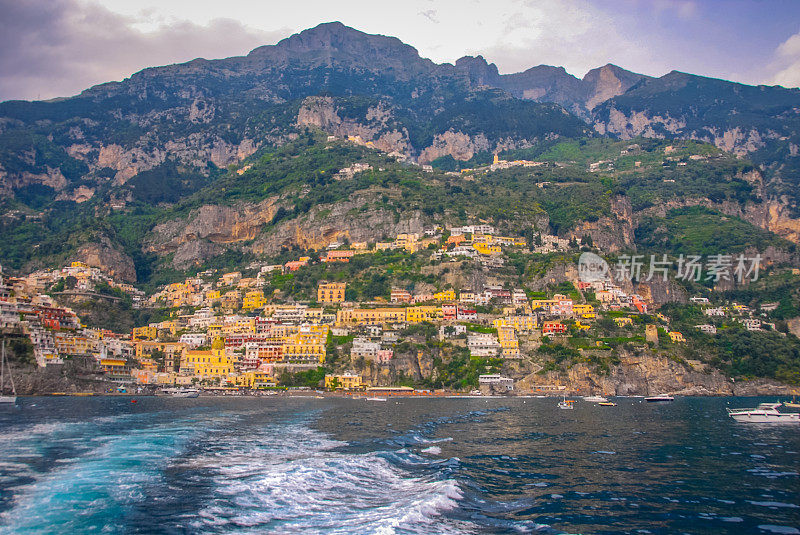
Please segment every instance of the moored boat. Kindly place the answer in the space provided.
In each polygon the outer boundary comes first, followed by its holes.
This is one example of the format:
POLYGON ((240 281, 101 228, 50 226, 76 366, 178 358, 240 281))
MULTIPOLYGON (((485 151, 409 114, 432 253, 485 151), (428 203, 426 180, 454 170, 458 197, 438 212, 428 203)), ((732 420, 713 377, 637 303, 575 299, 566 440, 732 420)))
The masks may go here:
POLYGON ((604 403, 609 401, 606 397, 598 395, 595 395, 591 396, 585 396, 583 399, 588 402, 604 403))
POLYGON ((387 400, 387 398, 383 397, 367 397, 366 400, 369 401, 386 402, 387 400))
POLYGON ((197 398, 200 392, 199 389, 193 388, 176 388, 164 390, 164 393, 173 397, 184 398, 197 398))
POLYGON ((613 402, 607 401, 605 402, 599 402, 598 405, 603 406, 617 406, 617 404, 613 402))
POLYGON ((726 409, 728 413, 736 422, 757 423, 791 423, 796 424, 800 423, 800 413, 782 413, 777 409, 783 405, 782 403, 761 403, 755 408, 750 408, 726 409))
POLYGON ((574 401, 572 400, 567 400, 565 396, 564 399, 558 403, 558 408, 561 409, 565 409, 569 410, 574 409, 574 401))
POLYGON ((674 401, 674 397, 667 395, 659 395, 655 396, 646 397, 644 401, 651 402, 670 402, 674 401))

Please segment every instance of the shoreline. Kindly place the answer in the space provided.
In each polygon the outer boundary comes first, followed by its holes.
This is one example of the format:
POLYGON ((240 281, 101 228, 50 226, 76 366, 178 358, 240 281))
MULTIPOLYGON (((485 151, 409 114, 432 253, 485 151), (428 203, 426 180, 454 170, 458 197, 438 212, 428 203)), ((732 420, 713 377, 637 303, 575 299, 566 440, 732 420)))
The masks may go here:
MULTIPOLYGON (((57 392, 30 394, 18 394, 16 399, 25 398, 54 397, 77 398, 93 397, 126 398, 212 399, 225 398, 296 398, 319 399, 349 399, 357 401, 393 399, 504 399, 508 400, 519 399, 562 399, 565 395, 535 395, 531 394, 509 395, 487 395, 461 394, 452 392, 444 393, 391 394, 343 393, 319 392, 302 393, 296 392, 280 392, 272 394, 262 393, 224 393, 202 392, 195 398, 173 396, 169 394, 148 392, 136 393, 57 392)), ((753 394, 729 394, 674 394, 675 399, 688 398, 745 398, 768 397, 788 397, 792 394, 759 393, 753 394)), ((607 399, 645 399, 649 395, 606 395, 607 399)), ((583 400, 584 395, 567 394, 565 398, 583 400)))

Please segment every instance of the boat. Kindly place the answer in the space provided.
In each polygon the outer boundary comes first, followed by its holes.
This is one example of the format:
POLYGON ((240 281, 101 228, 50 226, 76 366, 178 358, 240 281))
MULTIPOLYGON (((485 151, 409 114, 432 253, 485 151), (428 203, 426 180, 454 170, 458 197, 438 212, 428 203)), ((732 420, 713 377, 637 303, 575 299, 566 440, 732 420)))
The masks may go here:
POLYGON ((607 401, 603 402, 599 402, 598 405, 603 406, 617 406, 617 404, 613 402, 607 401))
POLYGON ((562 402, 561 400, 558 404, 558 408, 561 409, 565 409, 569 410, 574 409, 574 401, 572 400, 567 400, 565 396, 562 402))
POLYGON ((782 404, 788 408, 800 408, 800 403, 797 402, 796 393, 795 394, 793 390, 792 402, 785 402, 782 404))
POLYGON ((736 422, 757 423, 792 423, 796 424, 800 423, 800 413, 783 413, 778 410, 783 404, 779 402, 777 403, 761 403, 755 408, 750 408, 726 409, 728 413, 736 422))
POLYGON ((597 395, 592 395, 594 396, 585 396, 582 400, 589 402, 603 403, 608 402, 608 399, 605 397, 597 395))
POLYGON ((0 403, 14 404, 17 400, 17 396, 15 387, 9 364, 6 358, 5 347, 5 339, 2 342, 2 347, 0 359, 0 403), (11 395, 5 394, 6 390, 6 375, 7 375, 11 391, 11 395))
POLYGON ((670 402, 674 401, 674 397, 667 395, 659 395, 655 396, 652 396, 644 398, 646 402, 670 402))
POLYGON ((183 398, 198 398, 200 391, 195 388, 181 388, 168 391, 168 392, 172 397, 183 398))
POLYGON ((367 396, 366 401, 387 402, 387 398, 383 397, 368 397, 367 396))

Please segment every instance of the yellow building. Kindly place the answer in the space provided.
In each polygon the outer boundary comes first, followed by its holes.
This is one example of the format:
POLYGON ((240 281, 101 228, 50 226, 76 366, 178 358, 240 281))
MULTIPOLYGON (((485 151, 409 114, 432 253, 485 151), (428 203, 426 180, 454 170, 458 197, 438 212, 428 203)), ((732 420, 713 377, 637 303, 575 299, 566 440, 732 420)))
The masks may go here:
POLYGON ((157 339, 157 326, 149 326, 137 327, 132 330, 132 338, 134 341, 143 339, 152 340, 157 339))
POLYGON ((261 290, 253 290, 247 292, 244 298, 242 308, 246 310, 250 310, 259 309, 263 308, 267 303, 266 298, 261 290))
POLYGON ((481 254, 486 255, 501 254, 501 247, 496 245, 490 245, 483 243, 474 243, 473 248, 477 250, 481 254))
POLYGON ((346 283, 326 282, 320 282, 318 288, 317 301, 320 303, 342 303, 345 299, 345 295, 346 283))
POLYGON ((589 304, 576 304, 574 303, 572 308, 574 316, 579 316, 586 319, 593 318, 595 317, 595 311, 593 305, 589 304))
POLYGON ((495 328, 500 329, 500 328, 509 327, 519 332, 531 332, 538 328, 538 323, 535 316, 519 315, 515 315, 502 318, 495 319, 493 323, 495 328))
POLYGON ((158 324, 158 330, 165 330, 169 331, 171 335, 175 335, 179 329, 178 321, 174 320, 166 320, 168 321, 163 321, 158 324))
POLYGON ((211 290, 207 292, 206 291, 205 297, 207 301, 217 301, 221 299, 221 292, 218 290, 211 290))
POLYGON ((84 336, 77 336, 70 333, 56 332, 54 339, 56 352, 61 355, 88 355, 95 349, 96 345, 94 341, 84 336))
POLYGON ((222 325, 221 333, 224 335, 241 334, 255 333, 255 324, 256 318, 252 317, 241 317, 231 321, 227 320, 222 325))
POLYGON ((410 253, 414 253, 418 250, 419 244, 418 245, 419 238, 419 234, 399 234, 396 238, 394 243, 394 247, 404 249, 410 253))
POLYGON ((441 307, 435 306, 415 306, 406 308, 406 316, 405 320, 409 323, 428 322, 434 322, 442 319, 443 315, 441 307))
POLYGON ((434 299, 438 301, 455 301, 456 297, 455 291, 451 289, 434 293, 434 299))
POLYGON ((107 375, 113 378, 120 379, 126 379, 131 377, 132 366, 123 358, 107 358, 101 360, 100 363, 101 370, 107 375))
POLYGON ((669 331, 668 335, 673 343, 680 343, 687 342, 682 334, 682 333, 674 331, 669 331))
POLYGON ((233 383, 237 386, 245 388, 256 389, 262 387, 273 387, 277 385, 277 381, 273 375, 263 370, 256 369, 241 373, 233 378, 233 383))
POLYGON ((212 350, 188 350, 181 364, 181 372, 191 374, 201 379, 215 379, 226 378, 233 373, 233 365, 225 354, 224 343, 220 338, 213 341, 212 350))
POLYGON ((326 328, 323 330, 313 330, 303 326, 295 333, 285 337, 283 347, 283 361, 286 362, 302 364, 324 364, 326 355, 327 327, 328 326, 316 326, 326 328))
POLYGON ((329 375, 325 375, 325 388, 329 389, 356 390, 362 389, 366 386, 363 381, 362 377, 353 373, 347 372, 343 374, 329 375))
POLYGON ((614 318, 615 323, 619 326, 621 327, 627 325, 632 325, 632 318, 628 317, 617 317, 619 318, 614 318))
POLYGON ((219 323, 213 323, 215 324, 210 324, 207 330, 207 335, 208 333, 209 338, 213 339, 222 336, 223 325, 219 323))
POLYGON ((386 323, 401 323, 406 321, 406 309, 402 308, 376 308, 372 309, 342 309, 337 312, 337 325, 357 325, 386 323))
POLYGON ((519 358, 520 354, 518 341, 516 337, 514 329, 510 327, 500 327, 498 330, 498 339, 501 349, 501 356, 505 358, 519 358))
POLYGON ((582 324, 579 320, 575 322, 575 327, 580 331, 585 331, 590 329, 590 326, 585 324, 582 324))

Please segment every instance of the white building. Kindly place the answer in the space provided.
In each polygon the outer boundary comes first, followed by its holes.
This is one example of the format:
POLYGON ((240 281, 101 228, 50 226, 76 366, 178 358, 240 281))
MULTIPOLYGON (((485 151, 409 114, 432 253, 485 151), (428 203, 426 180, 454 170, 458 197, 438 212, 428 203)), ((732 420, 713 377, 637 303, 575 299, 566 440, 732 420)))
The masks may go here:
POLYGON ((360 357, 374 359, 377 357, 377 353, 381 348, 380 343, 370 341, 369 339, 362 337, 358 337, 353 340, 351 352, 351 358, 356 358, 360 357))
POLYGON ((439 335, 440 339, 446 339, 454 337, 461 335, 466 334, 467 330, 466 325, 456 324, 451 325, 441 325, 439 328, 439 335))
POLYGON ((512 378, 505 377, 498 374, 479 375, 479 386, 489 386, 512 391, 514 382, 512 378))
POLYGON ((715 334, 717 333, 717 329, 714 325, 708 324, 703 324, 694 326, 702 332, 708 334, 715 334))
POLYGON ((180 336, 179 342, 186 345, 191 348, 196 348, 205 345, 207 342, 207 333, 187 333, 180 336))
POLYGON ((485 333, 470 333, 468 337, 467 343, 471 356, 488 357, 495 357, 499 354, 501 347, 499 342, 496 337, 491 334, 485 333))

